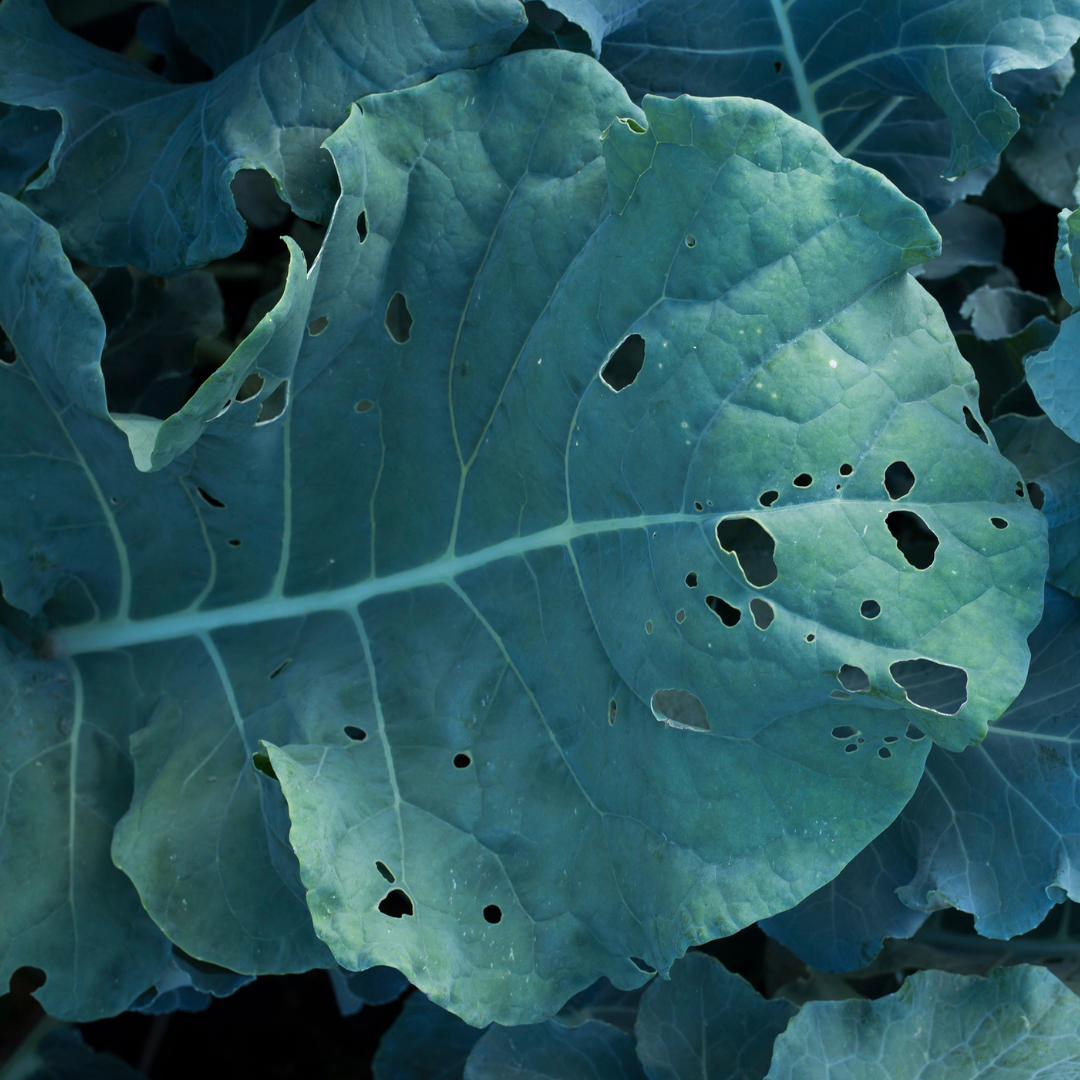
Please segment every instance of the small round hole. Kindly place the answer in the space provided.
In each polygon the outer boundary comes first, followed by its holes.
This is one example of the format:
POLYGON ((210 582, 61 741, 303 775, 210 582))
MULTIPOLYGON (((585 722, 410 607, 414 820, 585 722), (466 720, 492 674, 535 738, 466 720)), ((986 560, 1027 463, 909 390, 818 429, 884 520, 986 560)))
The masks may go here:
POLYGON ((770 490, 760 494, 758 502, 765 507, 769 507, 775 503, 779 496, 779 492, 775 490, 770 490))
POLYGON ((653 631, 653 624, 651 620, 647 620, 645 624, 645 630, 646 634, 651 635, 653 631))
POLYGON ((355 410, 359 413, 365 413, 371 410, 374 404, 370 399, 363 399, 355 405, 355 410))
POLYGON ((471 763, 472 759, 467 753, 459 753, 454 756, 453 761, 454 766, 459 769, 466 769, 471 763))
POLYGON ((886 743, 893 743, 897 742, 899 738, 898 736, 891 735, 889 736, 885 736, 883 740, 886 743))
POLYGON ((686 575, 685 584, 690 588, 696 588, 698 584, 698 578, 696 572, 690 572, 686 575))
POLYGON ((232 547, 237 548, 241 546, 242 541, 236 538, 227 540, 227 544, 232 547))
POLYGON ((839 474, 842 476, 850 476, 853 472, 853 468, 851 464, 847 463, 843 463, 839 469, 839 474))
POLYGON ((1008 521, 999 517, 991 517, 991 523, 996 529, 1003 530, 1008 527, 1008 521))
POLYGON ((885 747, 881 747, 878 751, 879 758, 886 759, 891 758, 892 755, 890 750, 885 747))
POLYGON ((811 486, 813 482, 813 479, 811 475, 806 473, 801 473, 793 481, 794 486, 804 488, 811 486))
POLYGON ((869 599, 863 601, 860 607, 860 614, 865 618, 869 620, 875 619, 880 615, 881 611, 880 604, 875 600, 869 599))
POLYGON ((695 500, 694 506, 696 511, 701 512, 704 510, 703 505, 699 502, 695 500))
POLYGON ((684 609, 680 609, 675 616, 677 623, 681 624, 685 620, 686 614, 684 609))
POLYGON ((857 744, 852 743, 845 746, 845 753, 851 753, 857 751, 857 744))
POLYGON ((691 235, 687 235, 685 241, 687 248, 692 248, 696 245, 696 241, 695 237, 691 235))
POLYGON ((810 633, 805 636, 805 642, 811 643, 816 640, 816 636, 814 633, 810 633))
POLYGON ((486 921, 491 924, 498 924, 502 918, 502 912, 499 906, 493 904, 486 906, 483 910, 483 914, 486 921))
POLYGON ((351 739, 355 741, 363 741, 367 738, 367 734, 365 730, 359 727, 352 725, 348 725, 343 728, 345 734, 351 739))
POLYGON ((858 734, 858 730, 848 725, 844 725, 833 728, 831 732, 832 736, 840 740, 850 739, 858 734))

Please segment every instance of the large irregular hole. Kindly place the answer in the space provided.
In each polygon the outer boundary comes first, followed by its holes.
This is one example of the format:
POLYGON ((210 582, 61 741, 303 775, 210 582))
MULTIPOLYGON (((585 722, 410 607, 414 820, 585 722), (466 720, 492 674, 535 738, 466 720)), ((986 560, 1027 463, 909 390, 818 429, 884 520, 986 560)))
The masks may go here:
POLYGON ((886 468, 883 482, 890 499, 896 501, 906 496, 911 490, 915 482, 915 476, 905 461, 895 461, 886 468))
POLYGON ((933 564, 936 551, 940 542, 937 536, 916 513, 905 511, 895 511, 886 516, 886 525, 896 541, 897 547, 910 565, 920 570, 926 569, 933 564))
POLYGON ((387 916, 398 919, 404 916, 412 916, 414 912, 413 904, 410 897, 400 889, 392 889, 379 903, 378 910, 387 916))
POLYGON ((235 399, 238 404, 246 402, 257 396, 261 391, 264 385, 264 380, 262 376, 256 372, 252 372, 245 379, 238 391, 235 399))
POLYGON ((758 629, 765 630, 770 626, 775 616, 774 608, 767 602, 757 597, 753 597, 750 601, 749 605, 753 620, 758 629))
POLYGON ((919 707, 947 715, 956 715, 967 701, 968 674, 964 669, 923 658, 893 662, 889 669, 893 679, 904 690, 908 700, 919 707))
POLYGON ((258 418, 255 427, 274 421, 284 413, 288 401, 289 383, 285 379, 275 389, 261 404, 258 418))
POLYGON ((502 911, 498 905, 491 904, 486 906, 483 910, 484 919, 490 924, 498 924, 502 918, 502 911))
POLYGON ((880 615, 881 611, 880 604, 875 600, 869 599, 863 601, 860 606, 860 614, 865 618, 869 620, 875 619, 880 615))
POLYGON ((977 435, 984 443, 988 443, 988 438, 985 432, 974 416, 970 408, 964 405, 963 412, 967 428, 973 433, 977 435))
POLYGON ((870 682, 867 673, 861 668, 855 665, 843 664, 838 674, 838 679, 845 690, 852 692, 867 692, 870 688, 870 682))
POLYGON ((413 318, 409 310, 405 296, 401 292, 396 292, 389 301, 384 322, 387 330, 394 341, 399 344, 404 344, 409 340, 413 323, 413 318))
POLYGON ((711 727, 708 721, 706 711, 700 699, 688 691, 673 688, 658 690, 651 697, 651 708, 656 719, 676 728, 710 731, 711 727))
POLYGON ((376 860, 375 864, 376 868, 383 878, 389 883, 394 883, 396 879, 394 875, 385 864, 380 860, 376 860))
POLYGON ((1027 491, 1033 508, 1037 510, 1042 510, 1045 500, 1044 492, 1038 483, 1032 482, 1027 484, 1027 491))
POLYGON ((731 518, 720 521, 716 528, 717 539, 722 549, 735 555, 746 580, 755 587, 765 587, 777 579, 777 568, 774 560, 775 540, 757 521, 749 518, 731 518))
POLYGON ((741 611, 729 604, 721 598, 710 594, 706 599, 706 604, 721 620, 726 627, 734 627, 741 618, 741 611))
POLYGON ((601 379, 614 391, 618 393, 634 383, 643 366, 645 355, 645 342, 640 334, 630 334, 613 352, 601 371, 601 379))

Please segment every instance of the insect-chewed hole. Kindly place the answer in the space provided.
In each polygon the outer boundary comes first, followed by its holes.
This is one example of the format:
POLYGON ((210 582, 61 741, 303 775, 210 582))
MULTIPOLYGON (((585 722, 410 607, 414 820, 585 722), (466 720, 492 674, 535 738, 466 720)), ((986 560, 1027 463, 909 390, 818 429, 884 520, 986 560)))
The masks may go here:
POLYGON ((881 747, 878 751, 878 756, 883 759, 887 759, 891 758, 892 754, 890 750, 885 747, 881 747))
POLYGON ((273 768, 269 757, 265 752, 259 751, 252 754, 252 764, 255 769, 272 779, 277 780, 277 775, 273 768))
POLYGON ((1024 486, 1021 481, 1017 481, 1015 487, 1015 491, 1016 495, 1020 498, 1024 498, 1024 486))
POLYGON ((647 620, 645 624, 645 628, 646 634, 651 635, 653 631, 653 624, 651 620, 647 620))
POLYGON ((765 507, 770 507, 775 503, 779 496, 779 492, 775 490, 771 490, 761 493, 758 502, 765 507))
POLYGON ((838 740, 844 740, 852 738, 858 734, 858 730, 850 726, 844 725, 835 727, 831 730, 831 735, 838 740))
POLYGON ((809 643, 813 643, 816 639, 816 635, 813 633, 808 633, 805 637, 805 641, 809 643))
POLYGON ((0 363, 10 366, 15 364, 18 358, 14 347, 10 340, 2 330, 0 330, 0 363))
POLYGON ((367 737, 367 732, 363 729, 354 725, 346 725, 343 729, 345 734, 351 739, 355 741, 364 741, 367 737))
POLYGON ((388 303, 384 323, 389 334, 396 343, 403 344, 409 340, 413 323, 413 318, 409 310, 405 296, 399 292, 395 292, 388 303))
POLYGON ((285 671, 286 668, 292 663, 291 657, 279 664, 269 675, 269 679, 272 680, 276 678, 285 671))
POLYGON ((894 461, 885 470, 883 482, 890 499, 896 501, 906 496, 911 490, 915 482, 915 476, 905 461, 894 461))
POLYGON ((694 505, 696 512, 702 512, 704 508, 700 501, 695 501, 694 505))
POLYGON ((751 614, 756 627, 761 630, 766 630, 771 624, 775 617, 775 613, 772 605, 762 599, 754 596, 749 603, 751 614))
POLYGON ((320 316, 310 321, 308 325, 308 334, 313 337, 319 335, 324 332, 328 325, 330 319, 326 316, 320 316))
POLYGON ((615 392, 620 392, 634 383, 643 366, 645 355, 645 341, 640 334, 631 334, 621 342, 608 359, 601 370, 601 378, 606 385, 615 392))
POLYGON ((641 958, 631 956, 629 959, 643 972, 649 974, 656 974, 656 969, 641 958))
POLYGON ((685 243, 687 248, 692 248, 696 245, 696 241, 695 237, 691 235, 687 235, 685 239, 685 243))
POLYGON ((238 548, 242 545, 242 541, 239 539, 233 538, 226 541, 227 545, 234 548, 238 548))
POLYGON ((711 729, 704 706, 697 696, 683 689, 672 688, 657 690, 652 696, 650 704, 655 718, 673 727, 706 731, 711 729))
POLYGON ((869 599, 863 601, 860 606, 860 614, 865 618, 869 620, 875 619, 881 614, 881 605, 875 600, 869 599))
POLYGON ((394 875, 385 864, 380 860, 376 860, 375 865, 377 870, 384 879, 389 883, 394 883, 396 879, 394 875))
POLYGON ((288 380, 283 380, 275 389, 261 404, 256 426, 272 422, 278 418, 284 413, 288 402, 289 384, 288 380))
POLYGON ((484 907, 483 912, 484 919, 490 924, 498 924, 502 918, 502 912, 499 906, 492 904, 484 907))
POLYGON ((853 692, 867 692, 870 688, 869 678, 864 669, 854 665, 843 664, 837 676, 844 689, 853 692))
POLYGON ((239 404, 245 403, 258 395, 261 391, 264 385, 264 379, 258 372, 252 372, 245 379, 237 392, 235 400, 239 404))
POLYGON ((226 504, 213 496, 201 487, 197 487, 197 492, 202 499, 210 506, 214 508, 225 508, 226 504))
POLYGON ((907 511, 895 511, 886 516, 886 525, 896 541, 897 547, 908 563, 916 569, 923 570, 932 565, 940 542, 938 537, 917 514, 907 511))
POLYGON ((813 481, 813 477, 807 473, 802 473, 795 477, 793 481, 794 486, 802 488, 806 488, 812 485, 813 481))
POLYGON ((783 65, 782 61, 776 60, 773 65, 774 67, 774 71, 777 75, 781 74, 783 69, 783 65))
POLYGON ((1034 509, 1039 510, 1043 509, 1045 498, 1043 490, 1038 483, 1032 482, 1027 484, 1027 490, 1029 498, 1034 509))
POLYGON ((974 416, 970 408, 964 405, 963 412, 966 426, 970 431, 978 436, 984 443, 988 443, 988 438, 985 432, 974 416))
POLYGON ((858 748, 856 744, 852 743, 845 746, 845 753, 851 753, 856 752, 858 748))
POLYGON ((617 704, 614 698, 609 700, 608 719, 609 725, 614 725, 616 720, 617 704))
POLYGON ((363 399, 355 404, 355 411, 362 414, 371 410, 374 405, 373 401, 369 399, 363 399))
POLYGON ((368 230, 366 218, 366 210, 360 213, 357 220, 357 231, 360 243, 364 243, 368 234, 368 230))
POLYGON ((410 897, 401 889, 392 889, 379 903, 378 910, 387 916, 398 919, 404 916, 412 916, 414 912, 413 904, 410 897))
POLYGON ((750 518, 729 518, 719 522, 716 527, 717 540, 725 552, 734 553, 745 578, 753 586, 761 588, 771 584, 777 577, 777 568, 774 560, 775 540, 758 522, 750 518))
POLYGON ((893 662, 889 669, 893 679, 905 692, 907 698, 912 704, 945 715, 956 715, 967 701, 967 690, 968 676, 965 670, 956 666, 943 664, 926 658, 893 662))
POLYGON ((680 624, 684 622, 686 615, 685 609, 679 609, 676 613, 675 618, 676 622, 680 624))
POLYGON ((851 694, 842 690, 834 690, 830 693, 830 697, 839 700, 845 700, 843 701, 851 700, 851 694))
POLYGON ((471 764, 472 760, 469 754, 465 753, 459 753, 454 756, 453 761, 455 768, 460 769, 465 769, 471 764))
POLYGON ((842 476, 850 476, 853 472, 853 466, 849 463, 842 463, 839 469, 839 474, 842 476))
POLYGON ((696 572, 689 572, 685 578, 685 583, 688 588, 696 588, 698 584, 698 577, 696 572))
POLYGON ((991 517, 990 522, 996 529, 1001 530, 1008 528, 1008 521, 999 517, 991 517))
POLYGON ((726 627, 734 627, 741 618, 741 611, 716 595, 708 595, 705 601, 707 605, 721 620, 726 627))
POLYGON ((918 741, 925 737, 925 735, 914 723, 909 723, 905 733, 906 738, 912 741, 918 741))
POLYGON ((887 735, 889 736, 884 736, 883 741, 886 743, 894 743, 899 740, 899 736, 891 735, 887 735))

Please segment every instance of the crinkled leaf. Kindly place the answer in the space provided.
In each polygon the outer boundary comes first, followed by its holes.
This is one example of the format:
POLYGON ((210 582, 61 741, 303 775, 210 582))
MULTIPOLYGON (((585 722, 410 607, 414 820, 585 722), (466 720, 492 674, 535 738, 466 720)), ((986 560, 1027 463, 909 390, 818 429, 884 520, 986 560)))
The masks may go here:
POLYGON ((19 106, 0 105, 0 192, 16 196, 39 169, 44 167, 60 132, 60 117, 54 112, 19 106))
POLYGON ((764 1080, 771 1059, 773 1043, 797 1010, 788 1001, 763 999, 742 977, 728 972, 720 962, 703 953, 693 951, 675 965, 669 981, 655 980, 642 997, 636 1028, 637 1052, 649 1080, 764 1080))
POLYGON ((1057 979, 1043 968, 1023 966, 994 971, 985 979, 932 971, 911 975, 897 993, 874 1001, 811 1002, 804 1006, 777 1041, 768 1080, 819 1080, 839 1076, 856 1080, 1017 1080, 1073 1080, 1080 1075, 1080 1000, 1057 979))
POLYGON ((1047 580, 1050 584, 1075 596, 1080 596, 1080 445, 1068 437, 1046 417, 1026 417, 1007 415, 995 420, 993 427, 1004 454, 1016 464, 1026 482, 1037 485, 1043 499, 1042 510, 1049 526, 1050 560, 1047 580))
POLYGON ((894 824, 844 869, 838 878, 794 909, 768 920, 762 927, 814 967, 834 971, 854 970, 872 961, 886 936, 905 937, 915 932, 926 912, 948 905, 975 914, 977 931, 989 937, 1009 938, 1038 926, 1052 905, 1067 897, 1080 898, 1076 822, 1079 811, 1074 750, 1080 743, 1080 601, 1049 588, 1042 622, 1031 637, 1032 665, 1025 689, 980 745, 955 756, 935 747, 926 761, 926 774, 912 800, 894 824))
MULTIPOLYGON (((738 94, 766 99, 822 131, 841 153, 878 169, 934 213, 983 188, 994 172, 993 161, 1019 128, 1015 107, 992 85, 991 76, 1019 69, 1042 69, 1059 62, 1080 35, 1080 5, 1074 0, 1049 0, 1036 10, 1022 0, 970 0, 962 4, 933 0, 914 13, 897 0, 855 8, 846 0, 742 0, 722 7, 679 0, 647 0, 623 5, 634 18, 603 41, 602 61, 622 80, 635 100, 645 93, 713 95, 738 94), (964 178, 952 183, 941 176, 964 178)), ((1029 107, 1023 79, 1017 95, 1029 107)))
POLYGON ((336 196, 333 164, 319 145, 344 118, 351 101, 367 93, 414 84, 445 70, 482 64, 506 51, 525 19, 517 0, 320 0, 212 82, 176 87, 127 58, 95 47, 56 26, 42 0, 5 0, 0 11, 0 100, 60 112, 66 131, 47 171, 25 193, 26 204, 59 228, 70 253, 96 266, 132 264, 155 274, 173 274, 230 254, 242 245, 245 225, 234 207, 228 183, 237 169, 262 167, 273 175, 288 202, 301 217, 326 221, 336 196))
POLYGON ((0 574, 8 600, 51 620, 50 644, 84 667, 88 708, 125 692, 89 679, 93 664, 121 663, 135 684, 132 807, 117 829, 112 851, 158 925, 188 954, 244 974, 330 963, 310 923, 346 968, 389 965, 473 1022, 536 1020, 603 975, 623 989, 645 982, 641 962, 663 971, 687 948, 792 905, 832 876, 894 817, 915 787, 927 746, 902 737, 912 713, 947 746, 976 742, 1021 686, 1045 563, 1045 523, 1016 490, 1017 472, 966 425, 976 387, 935 304, 904 270, 937 249, 925 215, 879 176, 839 157, 817 134, 763 102, 650 99, 641 114, 599 64, 581 55, 535 51, 365 102, 331 140, 343 191, 316 265, 291 280, 282 302, 303 313, 282 414, 258 424, 259 401, 236 402, 185 455, 152 474, 137 473, 108 414, 82 285, 65 273, 56 237, 33 248, 9 229, 0 315, 21 359, 5 368, 6 438, 42 448, 9 472, 0 574), (924 659, 951 666, 964 687, 944 713, 916 705, 924 659), (601 375, 618 344, 635 333, 645 354, 635 380, 617 394, 601 375), (915 486, 890 498, 884 474, 903 460, 915 486), (865 735, 857 754, 829 732, 851 723, 865 735), (989 520, 1002 512, 1013 522, 1007 538, 989 520), (42 557, 28 562, 25 537, 36 537, 42 557))
POLYGON ((577 1027, 567 1028, 553 1022, 513 1028, 492 1026, 471 1051, 464 1072, 465 1080, 623 1080, 646 1080, 635 1052, 633 1037, 615 1027, 592 1019, 577 1027))
POLYGON ((402 1012, 382 1038, 372 1062, 373 1080, 461 1080, 467 1058, 484 1031, 467 1024, 456 1016, 434 1004, 421 993, 413 993, 406 999, 402 1012))
POLYGON ((177 32, 194 54, 206 62, 215 76, 232 64, 263 46, 274 33, 311 5, 313 0, 284 0, 271 4, 258 0, 234 0, 226 4, 218 0, 171 0, 168 9, 177 32))

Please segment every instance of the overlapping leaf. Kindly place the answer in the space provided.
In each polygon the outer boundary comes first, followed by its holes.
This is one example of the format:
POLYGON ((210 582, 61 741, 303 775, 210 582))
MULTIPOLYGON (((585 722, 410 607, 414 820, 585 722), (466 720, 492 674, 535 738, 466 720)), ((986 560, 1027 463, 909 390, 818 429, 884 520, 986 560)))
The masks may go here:
POLYGON ((1065 85, 1068 51, 1080 34, 1080 6, 1072 0, 1052 0, 1035 9, 1019 0, 969 0, 961 5, 935 0, 912 12, 897 0, 854 7, 845 0, 743 0, 720 7, 683 0, 626 0, 619 6, 579 0, 552 0, 552 6, 583 26, 591 9, 590 31, 625 23, 605 36, 600 57, 637 100, 644 93, 715 95, 739 94, 768 100, 822 131, 840 152, 879 170, 933 213, 982 188, 995 171, 992 162, 1019 128, 1019 116, 1001 89, 1029 109, 1065 85), (1037 90, 1019 69, 1044 69, 1056 64, 1052 79, 1037 79, 1037 90), (993 75, 1005 78, 1007 86, 994 88, 993 75), (941 176, 964 178, 952 183, 941 176))
POLYGON ((1080 745, 1080 601, 1049 588, 1043 620, 1031 637, 1032 665, 1025 689, 979 747, 954 755, 935 747, 927 759, 926 774, 911 802, 889 829, 847 866, 835 880, 795 908, 768 921, 763 927, 814 967, 834 971, 854 970, 868 964, 880 949, 883 937, 910 937, 930 911, 947 905, 974 913, 980 934, 1007 939, 1038 926, 1052 905, 1067 897, 1080 898, 1076 870, 1078 850, 1075 748, 1080 745))
POLYGON ((237 169, 262 167, 273 175, 283 195, 302 217, 325 221, 333 208, 336 184, 332 162, 319 145, 344 118, 351 101, 367 93, 415 84, 439 72, 481 64, 506 51, 525 20, 518 0, 414 0, 388 5, 382 0, 320 0, 212 82, 177 87, 124 57, 99 49, 56 26, 43 0, 6 0, 0 10, 0 101, 58 112, 64 119, 64 136, 46 172, 25 193, 26 204, 59 229, 71 254, 100 267, 132 264, 155 274, 173 274, 237 251, 244 239, 244 224, 234 207, 228 183, 237 169))
MULTIPOLYGON (((578 55, 530 53, 365 102, 330 141, 343 188, 320 256, 307 276, 297 262, 283 302, 291 313, 264 331, 287 361, 287 408, 259 424, 262 400, 236 400, 193 446, 154 473, 138 473, 105 406, 92 305, 48 229, 9 199, 0 315, 20 359, 2 370, 9 474, 0 574, 8 601, 45 619, 87 716, 109 707, 129 723, 135 784, 111 851, 159 928, 190 956, 248 974, 327 964, 396 966, 423 990, 474 1022, 536 1020, 601 975, 630 988, 693 945, 791 905, 831 876, 893 818, 915 787, 927 745, 904 737, 911 711, 946 746, 976 741, 1021 686, 1045 559, 1045 528, 992 443, 967 426, 976 388, 934 304, 904 270, 936 250, 926 216, 878 176, 838 157, 817 134, 763 103, 650 100, 641 114, 597 63, 578 55), (947 666, 963 687, 946 711, 919 708, 928 662, 947 666), (641 367, 616 379, 608 363, 633 334, 641 367), (902 460, 912 479, 904 492, 885 486, 889 466, 902 460), (849 724, 863 732, 855 753, 830 732, 849 724)), ((68 813, 69 787, 33 795, 68 813)))

